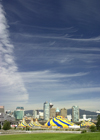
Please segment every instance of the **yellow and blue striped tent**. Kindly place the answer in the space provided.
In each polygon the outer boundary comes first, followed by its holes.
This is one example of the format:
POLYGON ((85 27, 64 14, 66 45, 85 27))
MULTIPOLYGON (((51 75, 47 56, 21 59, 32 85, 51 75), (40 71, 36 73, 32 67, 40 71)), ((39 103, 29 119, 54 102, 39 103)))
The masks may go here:
POLYGON ((90 120, 88 121, 84 121, 79 125, 82 127, 89 127, 93 125, 95 126, 94 122, 93 124, 90 120))
POLYGON ((28 125, 26 122, 24 117, 22 121, 18 126, 21 127, 26 127, 27 126, 32 127, 37 126, 38 127, 42 126, 37 120, 37 118, 35 122, 34 122, 32 117, 31 120, 28 125))
POLYGON ((69 121, 65 118, 61 117, 63 116, 59 116, 57 117, 52 119, 48 121, 46 121, 48 122, 44 125, 49 127, 52 126, 56 126, 62 128, 69 128, 69 126, 73 126, 75 124, 69 121))
POLYGON ((25 120, 25 119, 24 117, 20 125, 18 125, 24 127, 28 126, 28 125, 25 120))
POLYGON ((35 122, 34 121, 34 126, 42 126, 37 120, 37 118, 35 122))
POLYGON ((31 120, 28 125, 30 126, 28 127, 32 127, 36 125, 35 124, 33 120, 33 118, 31 118, 31 120))

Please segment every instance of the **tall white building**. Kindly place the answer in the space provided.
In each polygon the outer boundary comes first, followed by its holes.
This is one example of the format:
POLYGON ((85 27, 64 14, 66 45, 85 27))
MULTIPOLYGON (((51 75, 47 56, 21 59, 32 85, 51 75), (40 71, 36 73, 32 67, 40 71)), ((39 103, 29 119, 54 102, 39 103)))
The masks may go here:
POLYGON ((49 120, 50 116, 50 104, 47 102, 45 102, 43 106, 44 114, 44 120, 49 120))
POLYGON ((35 110, 33 110, 33 118, 36 119, 37 117, 37 111, 35 110))
POLYGON ((79 107, 77 106, 73 106, 72 109, 72 121, 75 122, 79 122, 79 107))

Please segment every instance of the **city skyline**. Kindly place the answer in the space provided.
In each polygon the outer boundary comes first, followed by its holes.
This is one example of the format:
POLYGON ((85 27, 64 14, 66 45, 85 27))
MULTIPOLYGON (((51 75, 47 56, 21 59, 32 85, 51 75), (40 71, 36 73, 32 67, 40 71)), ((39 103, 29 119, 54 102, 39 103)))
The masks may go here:
POLYGON ((77 104, 80 108, 93 111, 100 110, 100 77, 99 79, 100 71, 100 34, 99 30, 100 22, 100 1, 90 0, 73 1, 67 0, 68 1, 62 0, 55 1, 51 0, 47 1, 48 0, 20 0, 8 0, 4 1, 0 0, 0 105, 4 105, 6 110, 9 109, 14 110, 18 106, 24 106, 26 109, 43 108, 43 104, 45 101, 52 102, 56 107, 61 108, 69 108, 77 104))

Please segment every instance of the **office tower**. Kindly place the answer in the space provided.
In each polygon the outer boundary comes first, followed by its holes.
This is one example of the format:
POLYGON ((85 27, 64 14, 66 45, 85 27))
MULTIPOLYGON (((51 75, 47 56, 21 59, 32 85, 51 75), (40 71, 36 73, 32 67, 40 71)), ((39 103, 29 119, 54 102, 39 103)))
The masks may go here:
POLYGON ((50 114, 50 104, 47 102, 45 102, 43 106, 44 114, 44 120, 49 120, 50 114))
POLYGON ((50 108, 50 119, 54 118, 55 116, 56 118, 56 108, 50 108))
POLYGON ((0 106, 0 113, 4 113, 4 106, 0 106))
POLYGON ((15 111, 14 112, 14 116, 16 120, 22 120, 24 116, 24 108, 22 107, 17 107, 15 111))
POLYGON ((33 110, 33 118, 36 119, 37 117, 37 111, 35 110, 33 110))
POLYGON ((73 106, 72 109, 72 121, 75 122, 79 122, 79 107, 77 106, 73 106))
POLYGON ((67 117, 67 109, 63 108, 60 110, 60 115, 64 117, 67 117))

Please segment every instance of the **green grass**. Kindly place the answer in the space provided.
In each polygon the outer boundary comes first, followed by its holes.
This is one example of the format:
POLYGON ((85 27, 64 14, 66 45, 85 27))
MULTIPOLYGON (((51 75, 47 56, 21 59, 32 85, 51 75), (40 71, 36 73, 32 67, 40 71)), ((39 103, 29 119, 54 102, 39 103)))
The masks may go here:
POLYGON ((55 133, 57 134, 51 133, 46 134, 48 133, 43 133, 41 134, 25 134, 11 135, 2 135, 0 136, 0 140, 100 140, 100 133, 91 133, 77 134, 64 134, 60 133, 60 134, 55 133))

